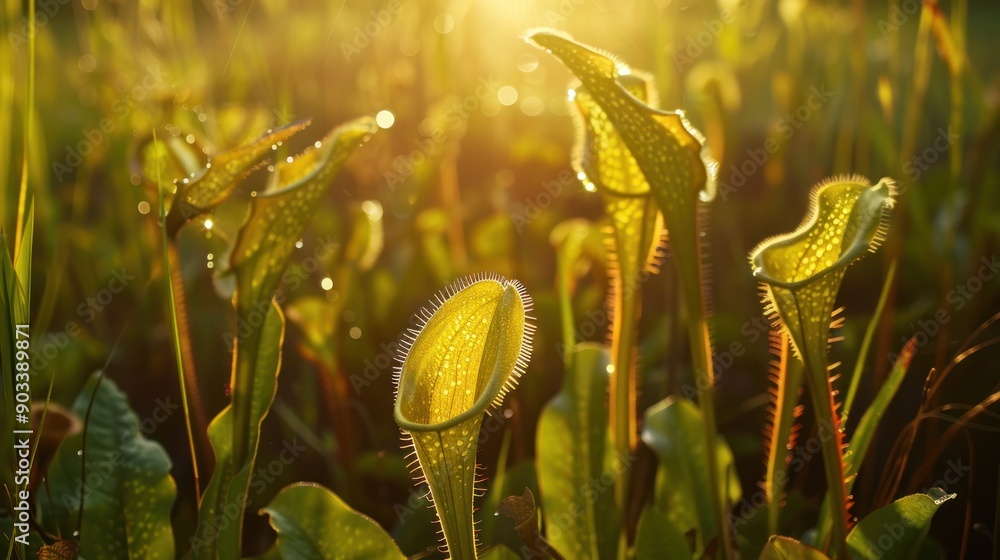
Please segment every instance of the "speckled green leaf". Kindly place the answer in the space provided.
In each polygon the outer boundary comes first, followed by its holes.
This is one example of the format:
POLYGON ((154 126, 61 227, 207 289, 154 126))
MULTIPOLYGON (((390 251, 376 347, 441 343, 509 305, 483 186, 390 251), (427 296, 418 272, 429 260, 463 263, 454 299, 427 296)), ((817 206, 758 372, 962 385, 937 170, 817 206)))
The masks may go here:
POLYGON ((202 155, 176 138, 160 147, 146 147, 143 155, 146 160, 143 165, 147 177, 156 177, 148 173, 151 168, 155 172, 155 165, 160 165, 161 182, 170 177, 174 184, 164 192, 172 192, 175 185, 176 189, 167 218, 168 230, 172 236, 186 222, 209 211, 228 196, 241 179, 251 172, 262 158, 283 142, 309 125, 309 121, 300 121, 272 131, 249 143, 212 155, 202 162, 202 155), (184 174, 175 175, 179 171, 184 174))
POLYGON ((839 285, 847 266, 865 254, 876 250, 887 232, 889 211, 894 205, 895 188, 892 179, 885 178, 873 187, 863 176, 833 177, 820 183, 812 192, 808 214, 800 227, 791 233, 770 238, 759 244, 750 255, 754 275, 766 291, 767 301, 781 320, 784 329, 789 333, 793 347, 808 362, 812 357, 825 359, 830 317, 839 285))
POLYGON ((260 328, 261 351, 257 354, 251 398, 250 418, 246 431, 252 455, 242 464, 234 463, 232 451, 233 415, 231 406, 224 409, 209 425, 208 434, 215 458, 215 467, 208 486, 203 493, 199 511, 199 522, 194 535, 189 540, 188 558, 204 560, 234 560, 240 558, 241 525, 245 508, 251 506, 252 497, 248 495, 248 487, 257 452, 260 426, 269 411, 276 393, 284 333, 284 320, 279 306, 272 302, 260 328))
MULTIPOLYGON (((593 101, 592 107, 603 112, 607 119, 600 126, 618 133, 601 148, 605 153, 594 155, 595 176, 614 177, 621 184, 630 183, 633 196, 645 190, 642 182, 630 179, 640 172, 655 200, 670 236, 670 250, 686 311, 690 345, 698 384, 705 389, 698 401, 703 414, 704 440, 711 443, 716 437, 714 405, 712 396, 715 380, 709 331, 707 283, 703 261, 701 208, 714 198, 717 163, 708 156, 701 133, 692 127, 681 111, 664 111, 654 107, 652 95, 645 101, 637 97, 638 84, 632 69, 612 56, 555 31, 543 30, 529 33, 528 40, 559 59, 576 77, 593 101), (617 167, 610 162, 619 159, 617 167)), ((622 441, 635 439, 631 426, 623 428, 625 415, 630 424, 635 415, 632 404, 617 396, 612 402, 616 428, 612 438, 617 449, 622 449, 622 441), (626 415, 622 410, 626 405, 630 409, 626 415)), ((720 491, 723 475, 715 471, 716 459, 708 462, 713 520, 716 527, 724 527, 724 500, 720 491)), ((652 211, 633 208, 628 212, 616 210, 623 217, 615 227, 658 233, 657 228, 649 229, 652 211), (636 218, 639 213, 643 214, 643 222, 636 218), (625 223, 630 215, 634 221, 625 223)), ((616 370, 620 370, 630 357, 630 349, 621 343, 614 351, 616 370)), ((625 390, 623 375, 614 384, 619 395, 625 390)), ((633 314, 632 307, 623 301, 623 312, 633 314)), ((715 444, 706 447, 710 456, 715 453, 715 444)), ((630 192, 619 186, 616 191, 624 196, 630 192)), ((608 190, 608 180, 602 178, 604 189, 608 190)), ((628 333, 623 333, 619 339, 629 340, 628 333)), ((618 503, 623 503, 626 496, 618 495, 618 503)), ((635 202, 621 202, 628 206, 635 206, 635 202)), ((628 323, 623 313, 622 327, 628 323)))
POLYGON ((895 187, 891 179, 885 178, 873 187, 863 176, 843 176, 821 182, 812 192, 808 214, 800 227, 793 232, 763 241, 751 252, 750 259, 754 276, 761 282, 767 312, 788 335, 793 348, 804 364, 806 384, 811 396, 817 423, 828 437, 822 438, 824 468, 827 484, 829 517, 832 521, 830 545, 838 556, 845 556, 846 519, 849 500, 845 482, 842 431, 827 366, 827 353, 831 316, 836 296, 847 266, 868 252, 874 252, 887 233, 889 212, 894 204, 895 187))
MULTIPOLYGON (((634 359, 637 315, 640 303, 640 288, 648 273, 658 270, 659 260, 658 249, 663 236, 663 223, 649 185, 631 152, 605 111, 586 87, 582 85, 570 91, 578 132, 573 165, 587 190, 597 190, 601 195, 606 213, 612 223, 612 235, 609 245, 613 256, 612 265, 608 267, 610 295, 614 311, 611 329, 611 352, 614 371, 610 392, 611 413, 615 428, 611 436, 619 451, 634 448, 636 443, 636 372, 634 359)), ((643 74, 631 73, 618 77, 621 87, 641 102, 655 106, 655 86, 651 78, 643 74)))
POLYGON ((635 560, 690 560, 692 556, 686 537, 670 520, 667 515, 655 507, 647 507, 641 515, 636 529, 635 560))
POLYGON ((769 539, 760 556, 760 560, 829 560, 827 556, 822 552, 816 549, 791 538, 775 535, 769 539))
POLYGON ((943 503, 955 497, 955 494, 947 494, 939 488, 933 488, 926 494, 916 494, 904 497, 887 506, 870 513, 853 528, 848 537, 847 544, 853 558, 867 559, 876 558, 891 560, 908 560, 916 557, 929 529, 932 517, 943 503))
MULTIPOLYGON (((709 541, 716 536, 713 516, 706 455, 701 414, 698 408, 689 401, 670 397, 648 409, 645 417, 642 439, 654 452, 660 461, 657 472, 654 503, 680 531, 686 533, 692 530, 697 532, 697 554, 701 553, 709 541)), ((720 438, 716 440, 718 472, 727 474, 725 498, 729 503, 737 503, 742 495, 731 452, 727 444, 720 438)))
POLYGON ((536 459, 541 497, 542 514, 547 530, 546 539, 559 551, 571 558, 615 558, 618 542, 619 514, 615 508, 613 488, 602 485, 600 493, 594 490, 592 482, 601 479, 602 475, 614 476, 615 457, 609 439, 606 399, 609 376, 610 355, 605 347, 589 343, 577 345, 571 360, 572 368, 566 371, 562 389, 544 408, 538 422, 536 445, 536 459))
POLYGON ((587 164, 584 169, 595 185, 610 191, 632 196, 639 195, 648 187, 656 200, 671 238, 671 248, 685 295, 693 305, 690 313, 700 313, 702 294, 700 227, 698 212, 699 203, 713 200, 715 193, 715 163, 705 154, 702 135, 689 124, 682 111, 661 111, 650 104, 656 101, 649 95, 649 104, 636 97, 637 88, 643 87, 626 64, 594 48, 582 44, 559 32, 544 30, 531 33, 527 39, 560 59, 579 80, 593 103, 585 103, 590 110, 587 121, 609 139, 593 146, 597 151, 590 155, 585 143, 577 153, 587 164), (645 185, 637 175, 645 179, 645 185))
MULTIPOLYGON (((177 489, 170 475, 171 463, 163 447, 141 434, 139 418, 129 407, 126 397, 111 380, 94 374, 74 404, 73 413, 84 419, 92 396, 96 392, 85 432, 70 436, 62 442, 46 474, 46 492, 38 492, 39 520, 48 532, 70 538, 77 529, 82 497, 83 518, 79 536, 81 558, 153 560, 175 558, 170 516, 177 489), (86 451, 84 456, 78 455, 86 435, 86 451), (84 487, 80 487, 80 479, 87 481, 84 487)), ((180 407, 167 398, 159 405, 161 413, 168 416, 178 411, 180 407)))
POLYGON ((519 283, 492 276, 461 280, 437 296, 432 311, 424 310, 417 315, 423 324, 409 333, 411 337, 404 346, 405 356, 397 381, 397 395, 394 412, 396 422, 411 438, 420 470, 427 481, 450 553, 456 558, 476 558, 473 514, 476 445, 483 416, 490 405, 499 405, 507 391, 512 389, 530 357, 530 338, 533 328, 527 321, 532 302, 519 283))
MULTIPOLYGON (((236 240, 230 259, 230 264, 236 275, 237 292, 235 297, 238 325, 259 325, 261 310, 267 308, 294 248, 324 194, 350 154, 368 139, 375 130, 374 120, 366 117, 349 122, 334 129, 316 147, 308 149, 290 162, 281 163, 276 166, 267 189, 253 199, 249 215, 236 240)), ((243 464, 252 450, 248 445, 247 432, 252 423, 249 417, 256 355, 260 346, 259 329, 251 329, 249 333, 236 339, 234 364, 231 382, 233 402, 233 456, 236 464, 243 464)))
POLYGON ((270 524, 278 534, 276 546, 282 558, 289 560, 364 560, 374 559, 385 560, 405 558, 391 538, 376 522, 352 509, 337 496, 322 486, 309 483, 299 483, 284 488, 261 513, 270 515, 270 524))

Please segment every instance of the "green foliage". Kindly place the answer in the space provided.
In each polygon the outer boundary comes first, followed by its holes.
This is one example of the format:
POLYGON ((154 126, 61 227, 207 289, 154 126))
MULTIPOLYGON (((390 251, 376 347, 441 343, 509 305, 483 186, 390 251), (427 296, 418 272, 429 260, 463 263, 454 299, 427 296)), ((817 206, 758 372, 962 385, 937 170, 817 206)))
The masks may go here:
MULTIPOLYGON (((696 531, 695 555, 700 555, 714 538, 719 536, 713 518, 712 496, 709 460, 704 441, 700 436, 703 432, 703 419, 697 406, 686 400, 669 397, 646 411, 642 439, 656 454, 659 460, 653 504, 682 532, 696 531)), ((715 440, 717 465, 717 472, 726 473, 725 498, 730 504, 739 501, 742 492, 734 467, 732 454, 727 444, 720 438, 715 440)))
POLYGON ((198 524, 195 534, 190 541, 191 549, 189 554, 192 559, 234 559, 240 557, 243 515, 247 500, 247 492, 257 453, 261 425, 271 408, 277 389, 285 322, 279 306, 272 302, 259 330, 260 349, 254 362, 253 383, 250 393, 250 415, 247 434, 252 455, 248 460, 240 462, 235 459, 233 449, 234 415, 232 406, 227 407, 213 420, 208 429, 208 435, 215 457, 215 468, 208 486, 202 496, 198 517, 198 524))
POLYGON ((577 346, 570 360, 571 368, 566 371, 561 391, 546 406, 539 419, 536 443, 536 458, 544 523, 549 529, 548 541, 563 555, 573 558, 615 558, 617 550, 620 520, 610 487, 595 488, 593 482, 620 469, 628 468, 622 458, 616 458, 610 443, 605 401, 609 375, 610 356, 606 348, 586 342, 577 346))
POLYGON ((889 213, 895 202, 895 183, 887 177, 873 187, 863 176, 833 178, 818 185, 812 192, 809 211, 801 226, 794 232, 766 240, 751 252, 750 259, 756 277, 762 284, 767 313, 777 320, 806 369, 806 384, 814 405, 817 424, 824 433, 820 436, 828 491, 828 508, 832 521, 832 545, 838 557, 845 557, 846 520, 849 501, 845 478, 842 431, 829 375, 826 356, 834 301, 847 266, 868 252, 874 252, 887 234, 889 213))
POLYGON ((667 514, 661 511, 656 507, 647 507, 640 516, 636 530, 635 555, 636 560, 688 560, 693 557, 685 535, 670 519, 667 514))
POLYGON ((519 283, 490 276, 459 281, 436 298, 437 304, 419 314, 420 330, 411 330, 412 340, 404 347, 405 357, 397 379, 397 394, 394 413, 397 424, 410 436, 419 467, 430 488, 444 537, 451 554, 459 558, 476 558, 476 546, 473 527, 472 502, 475 473, 476 444, 483 415, 491 405, 498 406, 507 392, 513 388, 530 358, 532 326, 526 320, 531 308, 530 299, 519 283))
POLYGON ((129 406, 127 398, 110 379, 96 373, 90 379, 73 406, 73 413, 86 421, 84 431, 65 438, 48 470, 45 483, 48 491, 39 493, 40 521, 49 533, 79 539, 81 556, 85 558, 159 559, 169 560, 175 558, 171 514, 176 494, 175 483, 170 475, 171 461, 159 443, 149 440, 141 433, 139 419, 129 406))
MULTIPOLYGON (((665 558, 939 558, 947 556, 926 532, 945 495, 911 495, 869 515, 848 532, 852 518, 926 485, 957 434, 967 435, 980 470, 1000 395, 991 376, 948 374, 995 371, 998 209, 996 61, 988 57, 996 13, 968 10, 967 1, 927 2, 914 14, 861 2, 718 2, 526 3, 511 11, 488 2, 405 3, 239 2, 21 2, 7 0, 0 27, 0 146, 0 403, 13 411, 11 386, 28 378, 32 387, 31 526, 28 547, 11 545, 14 459, 7 437, 0 437, 0 542, 9 559, 187 557, 192 559, 439 558, 432 517, 437 512, 451 557, 649 560, 665 558), (408 334, 393 423, 391 371, 405 311, 426 300, 426 288, 485 271, 516 277, 531 289, 540 329, 533 369, 513 398, 504 396, 526 364, 530 318, 524 294, 490 276, 442 299, 408 334), (765 242, 754 253, 753 276, 733 265, 758 240, 798 213, 807 182, 843 170, 894 175, 908 193, 884 252, 841 282, 848 265, 880 243, 894 199, 892 182, 843 177, 817 187, 810 218, 796 232, 765 242), (178 392, 184 409, 143 438, 135 425, 151 400, 178 392), (558 31, 536 31, 528 38, 557 62, 514 40, 523 27, 544 20, 623 54, 650 75, 558 31), (752 291, 761 280, 774 319, 772 385, 767 380, 766 338, 752 291), (88 432, 66 437, 47 407, 74 402, 88 432), (318 139, 300 133, 311 121, 327 130, 350 115, 377 112, 379 133, 361 153, 346 158, 376 130, 374 119, 354 120, 318 139), (20 324, 31 328, 30 376, 15 365, 20 324), (894 444, 892 436, 921 388, 915 376, 929 373, 920 409, 894 444), (302 460, 266 452, 295 437, 311 448, 302 460), (847 387, 828 366, 827 352, 854 367, 847 387), (750 490, 763 439, 765 462, 760 491, 750 490), (410 460, 395 447, 399 427, 414 444, 410 460), (120 382, 123 390, 89 376, 96 368, 120 382), (804 406, 813 407, 817 422, 796 425, 804 406), (837 298, 852 312, 829 324, 837 298), (675 263, 652 283, 661 256, 675 263), (428 479, 411 490, 408 467, 428 479), (564 108, 565 70, 575 76, 564 108), (762 436, 769 390, 773 416, 762 436), (721 274, 709 282, 709 253, 721 274)), ((950 555, 980 557, 989 543, 951 529, 994 514, 977 470, 968 502, 936 528, 950 555)), ((0 413, 0 435, 20 426, 0 413)))
POLYGON ((888 560, 902 560, 916 557, 927 534, 932 517, 943 503, 956 496, 933 487, 927 494, 916 494, 904 497, 887 506, 870 513, 853 528, 846 540, 853 558, 884 558, 888 560))
MULTIPOLYGON (((252 200, 249 215, 234 244, 229 263, 235 272, 237 288, 235 303, 238 324, 258 324, 261 310, 267 308, 296 243, 316 209, 316 205, 350 154, 368 139, 376 129, 372 118, 361 118, 334 129, 314 148, 310 148, 296 158, 276 166, 267 189, 252 200)), ((255 329, 246 337, 236 341, 232 380, 233 396, 233 452, 235 464, 242 465, 255 450, 248 436, 255 423, 250 417, 257 355, 261 350, 260 329, 255 329)))
POLYGON ((309 125, 308 120, 283 127, 268 133, 253 141, 206 157, 196 146, 190 145, 177 137, 170 137, 163 142, 148 141, 140 150, 142 169, 147 179, 157 185, 162 192, 173 194, 171 206, 165 223, 171 237, 187 222, 210 211, 228 197, 239 182, 251 172, 262 158, 286 140, 309 125))
POLYGON ((278 534, 276 546, 281 558, 301 560, 332 560, 401 559, 405 558, 388 534, 372 520, 352 509, 337 496, 322 486, 308 483, 299 483, 284 488, 260 514, 267 513, 270 517, 270 524, 278 534))
MULTIPOLYGON (((592 118, 587 119, 596 130, 606 131, 610 138, 604 141, 608 147, 619 146, 607 155, 626 152, 618 164, 606 165, 607 157, 601 156, 596 165, 586 156, 587 141, 578 144, 578 158, 600 172, 597 179, 611 189, 624 189, 620 180, 607 185, 606 179, 628 175, 632 185, 617 193, 640 192, 647 188, 652 192, 670 237, 670 246, 682 298, 687 314, 687 325, 697 384, 705 390, 699 401, 703 419, 705 447, 708 457, 710 504, 716 532, 722 536, 723 548, 727 557, 732 549, 723 514, 725 503, 720 489, 722 477, 716 469, 715 418, 713 395, 715 376, 708 322, 708 301, 701 235, 703 228, 700 209, 714 198, 716 163, 706 155, 702 134, 692 127, 681 111, 661 111, 637 98, 631 91, 646 92, 646 100, 655 101, 646 79, 633 77, 631 68, 619 60, 580 43, 561 33, 543 30, 531 33, 528 40, 560 59, 580 81, 589 99, 580 105, 591 109, 592 118), (637 169, 648 186, 635 179, 637 169)), ((648 239, 658 233, 653 212, 649 208, 637 223, 634 207, 630 212, 620 212, 617 227, 637 231, 631 237, 646 240, 639 248, 648 248, 648 239)), ((634 313, 629 301, 617 313, 634 313)), ((625 319, 634 322, 629 314, 625 319)))
MULTIPOLYGON (((911 340, 904 348, 885 381, 880 388, 874 400, 865 412, 850 439, 844 459, 845 483, 846 492, 850 493, 877 429, 890 403, 901 385, 916 351, 915 341, 911 340)), ((817 524, 819 538, 817 540, 822 541, 829 527, 829 506, 820 509, 820 518, 817 524)))
POLYGON ((777 535, 773 535, 768 541, 760 557, 760 560, 827 560, 828 558, 823 552, 793 539, 777 535))

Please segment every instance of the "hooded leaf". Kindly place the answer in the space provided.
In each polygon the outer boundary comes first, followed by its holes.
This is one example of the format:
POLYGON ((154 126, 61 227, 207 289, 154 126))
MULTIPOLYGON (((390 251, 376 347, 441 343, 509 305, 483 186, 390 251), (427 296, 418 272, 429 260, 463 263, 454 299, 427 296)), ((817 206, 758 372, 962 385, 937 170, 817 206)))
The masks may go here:
MULTIPOLYGON (((324 140, 291 161, 277 165, 267 190, 253 199, 249 215, 236 240, 229 262, 236 275, 237 293, 235 298, 238 324, 254 325, 260 323, 260 315, 267 309, 296 242, 300 238, 320 199, 349 155, 375 132, 374 119, 362 118, 344 124, 330 132, 324 140)), ((259 345, 260 331, 259 327, 236 341, 232 383, 233 391, 233 453, 236 464, 243 464, 251 450, 247 447, 247 434, 250 427, 250 390, 253 386, 253 372, 259 345)))
MULTIPOLYGON (((638 85, 628 65, 593 48, 576 42, 564 34, 544 30, 531 33, 528 40, 561 60, 578 79, 620 138, 620 147, 616 150, 611 142, 607 142, 608 156, 622 159, 620 171, 601 160, 593 165, 604 177, 631 174, 638 168, 656 201, 671 239, 670 247, 687 313, 689 338, 698 383, 706 389, 700 400, 708 462, 714 524, 722 532, 724 549, 731 547, 723 513, 725 506, 720 490, 722 476, 716 471, 715 448, 715 418, 712 391, 715 384, 708 322, 708 301, 705 289, 707 281, 703 264, 701 205, 714 199, 716 163, 707 156, 702 135, 689 124, 681 111, 662 111, 639 99, 631 91, 638 85)), ((643 222, 634 221, 626 226, 638 230, 643 222)), ((624 433, 615 437, 616 447, 620 449, 624 433)), ((642 183, 632 186, 632 192, 643 192, 642 183)), ((620 504, 625 497, 618 495, 620 504)))
POLYGON ((834 301, 847 266, 868 252, 875 251, 887 232, 889 211, 894 204, 895 187, 891 179, 885 178, 873 187, 863 176, 834 177, 819 184, 812 192, 809 213, 801 226, 795 232, 765 240, 749 255, 754 275, 762 284, 766 311, 789 337, 792 347, 804 364, 808 389, 815 408, 817 424, 827 435, 821 439, 827 485, 829 512, 833 519, 832 546, 837 556, 845 556, 846 519, 850 501, 845 483, 842 430, 828 370, 826 356, 834 301))
POLYGON ((163 184, 159 185, 164 193, 175 193, 167 219, 168 232, 172 236, 188 221, 207 212, 224 200, 241 180, 252 171, 264 156, 283 142, 309 125, 309 121, 300 121, 275 130, 268 130, 266 134, 255 140, 231 149, 220 152, 206 158, 197 145, 190 145, 177 136, 171 136, 162 142, 147 142, 140 149, 140 166, 148 181, 155 182, 158 176, 163 184))
POLYGON ((507 391, 513 388, 530 357, 530 335, 534 329, 527 321, 531 305, 530 299, 519 283, 492 276, 460 280, 438 297, 430 310, 422 310, 418 315, 421 325, 404 340, 394 413, 397 424, 411 437, 417 460, 430 488, 447 545, 455 558, 476 558, 472 511, 476 445, 483 415, 491 405, 499 405, 507 391))
MULTIPOLYGON (((588 190, 597 190, 601 193, 606 213, 612 222, 612 235, 609 244, 613 258, 608 269, 613 315, 611 333, 614 382, 611 387, 611 416, 614 429, 612 437, 619 452, 627 452, 636 445, 636 374, 634 357, 635 333, 643 273, 657 270, 660 244, 663 225, 648 183, 635 160, 607 115, 585 86, 569 90, 578 126, 578 136, 573 166, 588 190)), ((655 100, 655 90, 651 77, 631 74, 619 77, 623 86, 640 101, 655 100)), ((626 487, 625 477, 620 477, 619 484, 626 487)))

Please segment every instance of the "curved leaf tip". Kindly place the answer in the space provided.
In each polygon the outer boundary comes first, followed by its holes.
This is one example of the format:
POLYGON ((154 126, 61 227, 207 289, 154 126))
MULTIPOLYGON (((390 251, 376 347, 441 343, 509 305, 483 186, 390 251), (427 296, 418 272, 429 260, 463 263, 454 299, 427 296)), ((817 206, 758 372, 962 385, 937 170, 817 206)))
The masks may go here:
POLYGON ((894 180, 887 177, 882 179, 873 187, 865 177, 855 175, 833 177, 817 184, 810 196, 809 210, 802 224, 793 232, 764 240, 749 254, 755 277, 765 283, 787 288, 796 288, 829 272, 844 268, 862 256, 866 251, 875 252, 887 234, 889 214, 895 203, 896 189, 894 180))
MULTIPOLYGON (((708 155, 704 137, 688 120, 682 110, 666 111, 658 109, 655 94, 643 94, 644 82, 652 82, 648 74, 635 70, 616 56, 606 51, 577 41, 564 32, 542 28, 528 31, 524 38, 529 43, 560 59, 594 97, 597 106, 607 113, 614 128, 621 133, 624 142, 654 190, 663 190, 664 202, 673 199, 669 206, 686 206, 677 199, 687 195, 693 191, 701 202, 710 202, 715 196, 718 163, 708 155), (672 173, 662 174, 663 165, 672 168, 672 173), (680 191, 684 194, 666 195, 666 191, 680 191)), ((569 100, 573 102, 577 94, 577 88, 569 90, 569 100)))
POLYGON ((401 427, 409 431, 438 430, 455 425, 471 417, 484 413, 491 404, 499 407, 505 394, 515 386, 518 378, 524 371, 530 358, 532 326, 528 314, 532 308, 531 298, 519 282, 492 275, 482 275, 459 280, 437 295, 428 307, 416 314, 417 327, 410 330, 400 343, 400 365, 396 375, 397 393, 394 418, 401 427))

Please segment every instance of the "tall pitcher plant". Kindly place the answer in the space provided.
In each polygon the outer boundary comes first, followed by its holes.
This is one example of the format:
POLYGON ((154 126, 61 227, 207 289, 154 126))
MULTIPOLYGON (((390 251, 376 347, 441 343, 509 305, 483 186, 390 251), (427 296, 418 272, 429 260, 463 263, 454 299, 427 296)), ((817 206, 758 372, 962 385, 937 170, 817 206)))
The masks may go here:
MULTIPOLYGON (((733 550, 725 521, 721 474, 718 468, 713 392, 715 383, 708 320, 708 295, 701 234, 704 228, 703 206, 714 198, 716 163, 706 156, 702 134, 692 127, 681 111, 663 111, 650 104, 651 96, 641 98, 636 75, 627 65, 609 55, 575 41, 567 35, 549 30, 529 32, 528 41, 561 60, 581 83, 574 95, 581 99, 577 104, 587 124, 584 133, 603 137, 598 141, 617 148, 604 152, 608 157, 616 156, 619 161, 589 158, 587 150, 582 150, 581 166, 587 180, 630 198, 643 197, 650 193, 657 206, 670 237, 670 250, 680 285, 688 320, 689 340, 694 361, 695 380, 700 396, 699 403, 704 421, 704 435, 716 532, 722 537, 724 550, 733 550)), ((629 221, 626 225, 637 232, 633 237, 640 240, 645 234, 651 243, 657 232, 647 224, 656 218, 629 221)), ((624 414, 617 414, 611 431, 616 435, 616 448, 623 448, 629 427, 622 427, 624 414)), ((614 400, 619 411, 626 403, 619 390, 614 400)), ((615 376, 624 376, 630 369, 620 370, 617 357, 615 376)), ((612 383, 617 389, 628 386, 620 378, 612 383)), ((614 220, 616 225, 625 223, 625 219, 614 220)), ((643 209, 648 214, 656 215, 651 209, 643 209)), ((634 415, 626 421, 632 425, 634 415)))

